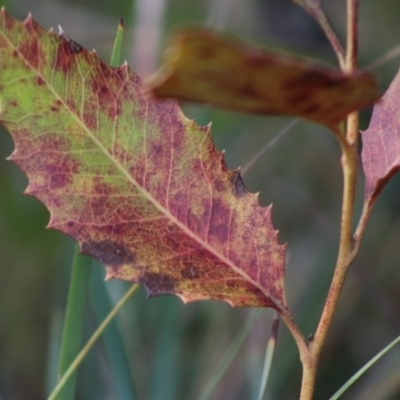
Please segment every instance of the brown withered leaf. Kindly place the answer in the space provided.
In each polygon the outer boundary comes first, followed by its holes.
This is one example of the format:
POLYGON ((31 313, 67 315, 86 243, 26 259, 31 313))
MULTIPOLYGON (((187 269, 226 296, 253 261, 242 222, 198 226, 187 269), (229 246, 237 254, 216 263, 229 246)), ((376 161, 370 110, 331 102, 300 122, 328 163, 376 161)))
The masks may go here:
POLYGON ((351 76, 345 75, 337 69, 286 54, 271 52, 228 38, 224 35, 202 29, 194 29, 184 31, 173 36, 162 67, 150 81, 151 92, 158 97, 172 97, 183 100, 207 103, 227 109, 248 113, 276 115, 285 114, 298 116, 333 127, 341 121, 351 112, 372 104, 380 97, 375 80, 369 73, 359 72, 351 76))
POLYGON ((365 201, 371 206, 390 179, 400 168, 400 72, 398 72, 387 91, 379 103, 375 105, 369 127, 362 135, 363 146, 362 155, 362 161, 366 180, 365 191, 365 201))

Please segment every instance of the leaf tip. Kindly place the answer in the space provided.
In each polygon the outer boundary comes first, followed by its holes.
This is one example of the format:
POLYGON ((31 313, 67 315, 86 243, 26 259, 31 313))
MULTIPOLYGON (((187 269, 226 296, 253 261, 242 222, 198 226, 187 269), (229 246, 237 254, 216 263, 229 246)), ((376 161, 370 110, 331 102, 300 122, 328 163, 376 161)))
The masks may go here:
POLYGON ((36 24, 36 22, 34 20, 31 12, 29 12, 25 20, 23 21, 23 25, 27 28, 33 28, 36 24))

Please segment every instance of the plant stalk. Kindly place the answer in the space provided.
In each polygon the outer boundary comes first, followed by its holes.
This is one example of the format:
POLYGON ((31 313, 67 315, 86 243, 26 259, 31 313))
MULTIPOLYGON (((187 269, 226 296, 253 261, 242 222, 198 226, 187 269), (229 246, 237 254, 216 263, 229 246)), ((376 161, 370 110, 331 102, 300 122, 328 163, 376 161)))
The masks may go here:
MULTIPOLYGON (((300 400, 311 400, 313 395, 319 358, 329 330, 332 323, 333 317, 344 283, 347 271, 356 254, 353 250, 353 234, 354 205, 357 175, 358 158, 357 147, 359 132, 358 112, 354 112, 349 115, 347 119, 345 143, 341 143, 342 155, 341 161, 344 180, 339 248, 337 262, 325 305, 314 337, 308 346, 308 350, 301 358, 303 370, 302 386, 300 400)), ((343 72, 350 74, 357 70, 357 62, 358 0, 347 0, 347 47, 345 64, 342 68, 343 72)))

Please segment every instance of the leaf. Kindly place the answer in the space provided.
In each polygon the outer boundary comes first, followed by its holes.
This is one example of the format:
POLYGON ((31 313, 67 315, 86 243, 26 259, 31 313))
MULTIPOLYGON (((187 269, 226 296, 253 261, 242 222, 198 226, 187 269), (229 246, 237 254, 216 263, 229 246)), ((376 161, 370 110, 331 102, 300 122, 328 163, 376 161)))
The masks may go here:
POLYGON ((330 127, 335 126, 351 112, 372 104, 379 98, 375 80, 369 73, 360 72, 351 76, 345 75, 339 70, 289 55, 275 52, 268 52, 240 42, 229 39, 225 36, 207 30, 193 29, 176 34, 171 40, 171 44, 165 55, 164 65, 152 79, 150 83, 152 93, 158 97, 172 97, 183 100, 202 102, 232 110, 251 113, 276 115, 285 114, 295 115, 321 123, 330 127))
POLYGON ((400 73, 399 71, 382 99, 374 108, 369 127, 362 135, 363 144, 362 157, 362 162, 366 179, 365 190, 365 201, 371 205, 373 204, 380 193, 390 179, 400 168, 400 73))
POLYGON ((80 243, 82 252, 93 256, 106 265, 108 277, 138 282, 145 286, 149 295, 176 294, 185 302, 202 299, 223 300, 235 306, 273 307, 281 312, 287 312, 283 284, 285 255, 285 246, 278 243, 277 234, 271 223, 271 208, 259 207, 257 196, 246 191, 239 171, 228 171, 221 154, 214 148, 208 127, 198 127, 193 121, 186 119, 174 101, 158 101, 147 99, 142 81, 125 65, 115 69, 105 65, 94 52, 89 52, 73 41, 44 30, 29 17, 22 23, 13 20, 3 9, 0 14, 0 122, 9 129, 16 146, 11 158, 28 174, 29 184, 26 193, 36 196, 47 206, 51 215, 49 226, 72 236, 80 243))

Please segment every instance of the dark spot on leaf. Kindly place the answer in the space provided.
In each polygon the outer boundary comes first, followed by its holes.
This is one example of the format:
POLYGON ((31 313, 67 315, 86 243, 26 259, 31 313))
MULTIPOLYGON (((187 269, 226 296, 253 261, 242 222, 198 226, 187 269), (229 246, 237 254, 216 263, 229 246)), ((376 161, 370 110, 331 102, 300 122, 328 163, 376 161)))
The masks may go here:
POLYGON ((321 74, 319 71, 308 71, 303 74, 299 79, 300 82, 304 83, 308 86, 319 86, 317 87, 326 86, 333 86, 337 84, 342 81, 343 81, 344 77, 337 76, 337 77, 332 74, 329 76, 321 74))
POLYGON ((237 197, 239 198, 247 194, 247 191, 244 183, 242 178, 240 174, 240 172, 238 172, 235 180, 234 180, 236 196, 237 197))
POLYGON ((252 98, 259 98, 260 96, 258 92, 254 86, 251 82, 246 82, 243 86, 239 88, 238 93, 239 91, 239 95, 246 96, 252 98))
POLYGON ((76 42, 72 40, 70 40, 68 44, 70 49, 73 53, 77 53, 81 51, 82 50, 82 46, 80 45, 76 42))
POLYGON ((41 53, 41 49, 36 35, 30 35, 29 40, 23 41, 20 43, 20 47, 18 49, 19 53, 22 54, 25 59, 29 60, 29 62, 35 69, 39 68, 39 61, 45 58, 41 53))
POLYGON ((215 201, 212 206, 212 214, 210 220, 209 233, 209 237, 216 237, 218 241, 223 243, 229 240, 229 226, 228 222, 229 214, 229 207, 225 204, 219 201, 215 201))
MULTIPOLYGON (((288 102, 291 107, 298 107, 309 99, 309 94, 307 93, 296 93, 294 91, 292 96, 288 97, 288 102)), ((290 93, 292 92, 287 92, 290 93)))
POLYGON ((265 67, 265 63, 266 65, 268 63, 268 59, 263 52, 258 49, 250 47, 249 47, 244 50, 244 51, 247 63, 249 66, 254 68, 261 67, 265 67))
POLYGON ((208 46, 201 45, 196 48, 196 57, 197 57, 202 60, 210 60, 216 57, 217 53, 212 47, 208 46))
POLYGON ((110 240, 105 240, 98 242, 90 241, 82 243, 82 253, 93 256, 101 262, 105 264, 109 264, 113 266, 118 266, 124 264, 134 263, 136 259, 136 255, 128 250, 130 249, 125 246, 110 240))
POLYGON ((239 170, 234 170, 236 171, 230 171, 230 180, 233 185, 234 185, 235 189, 235 196, 239 198, 248 193, 247 192, 247 191, 244 183, 239 170))
POLYGON ((41 77, 37 77, 37 80, 36 81, 39 86, 41 86, 45 84, 45 82, 43 78, 41 77))
POLYGON ((311 114, 317 111, 318 111, 319 107, 319 105, 315 104, 309 104, 311 105, 307 105, 303 110, 304 113, 311 114))
POLYGON ((181 271, 181 277, 184 279, 188 279, 190 280, 195 279, 199 277, 196 266, 192 263, 189 262, 185 264, 185 269, 184 267, 181 271))
POLYGON ((59 174, 55 174, 51 177, 50 184, 50 189, 59 189, 65 187, 70 181, 70 175, 66 174, 58 173, 59 174))
POLYGON ((233 289, 237 286, 237 282, 233 280, 227 280, 226 283, 227 287, 231 288, 229 289, 233 289))
POLYGON ((141 277, 138 280, 139 283, 145 286, 148 294, 148 296, 153 296, 171 293, 173 293, 176 285, 176 281, 167 275, 151 272, 145 271, 141 277))
POLYGON ((61 38, 65 40, 68 44, 68 46, 72 53, 76 54, 82 50, 82 46, 80 45, 69 37, 65 32, 62 32, 60 35, 61 38))
POLYGON ((68 223, 68 227, 72 228, 73 226, 74 228, 74 224, 75 225, 73 221, 69 221, 68 223))

